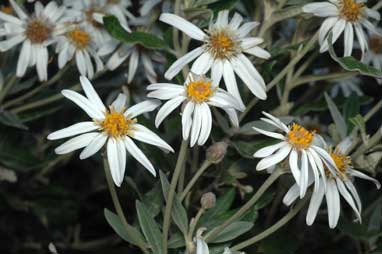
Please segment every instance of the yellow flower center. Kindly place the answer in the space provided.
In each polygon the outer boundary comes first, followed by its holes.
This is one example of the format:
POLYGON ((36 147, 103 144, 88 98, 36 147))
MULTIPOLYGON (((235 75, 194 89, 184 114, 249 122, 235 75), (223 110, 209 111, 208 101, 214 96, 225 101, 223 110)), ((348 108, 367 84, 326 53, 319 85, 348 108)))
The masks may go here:
POLYGON ((382 52, 382 37, 378 36, 372 36, 369 40, 369 45, 371 50, 376 54, 381 54, 382 52))
POLYGON ((13 14, 13 10, 11 6, 6 6, 4 5, 0 7, 0 11, 10 15, 13 14))
MULTIPOLYGON (((343 154, 336 149, 334 151, 330 152, 330 155, 335 163, 338 170, 339 176, 343 178, 347 175, 346 174, 348 167, 352 165, 351 157, 343 154)), ((324 166, 326 175, 328 177, 333 177, 332 173, 328 170, 326 166, 324 166)))
POLYGON ((313 141, 314 137, 314 132, 309 131, 307 130, 303 127, 295 123, 294 122, 290 130, 287 135, 287 141, 295 148, 299 150, 303 149, 307 149, 310 146, 313 141))
POLYGON ((342 2, 340 6, 340 15, 348 21, 353 22, 359 20, 359 18, 361 14, 362 8, 365 6, 364 3, 358 3, 354 0, 342 0, 342 2))
POLYGON ((198 80, 189 82, 186 88, 187 95, 189 99, 197 103, 200 103, 205 101, 209 99, 210 96, 217 90, 212 88, 212 81, 208 81, 204 79, 203 79, 198 80))
POLYGON ((233 36, 228 33, 224 30, 219 30, 215 31, 212 31, 210 35, 209 40, 207 43, 209 49, 212 55, 216 58, 226 58, 231 56, 237 52, 238 48, 237 43, 233 36))
POLYGON ((112 109, 110 111, 105 114, 105 118, 102 122, 98 123, 101 127, 101 129, 105 131, 108 135, 108 136, 116 138, 124 136, 131 134, 132 129, 132 125, 137 122, 136 119, 128 119, 124 116, 122 112, 117 112, 112 109))
POLYGON ((27 25, 27 27, 25 33, 26 37, 33 43, 41 43, 45 41, 50 37, 52 30, 52 29, 49 25, 45 23, 40 20, 35 19, 30 21, 27 25))
POLYGON ((87 47, 89 45, 90 41, 90 36, 87 32, 80 28, 75 28, 77 29, 72 30, 67 33, 67 35, 75 46, 75 47, 79 49, 83 49, 87 47))

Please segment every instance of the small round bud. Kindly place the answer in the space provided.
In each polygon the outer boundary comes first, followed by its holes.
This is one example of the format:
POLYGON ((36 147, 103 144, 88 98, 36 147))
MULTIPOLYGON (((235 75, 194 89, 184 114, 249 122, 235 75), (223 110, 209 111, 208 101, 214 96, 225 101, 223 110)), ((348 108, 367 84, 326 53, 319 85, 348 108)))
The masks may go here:
POLYGON ((223 159, 225 155, 227 150, 228 144, 227 142, 221 141, 222 142, 217 142, 212 145, 207 149, 206 156, 208 161, 215 164, 220 163, 223 159))
POLYGON ((201 205, 203 209, 209 209, 214 207, 216 202, 216 197, 214 193, 210 192, 203 194, 201 198, 201 205))

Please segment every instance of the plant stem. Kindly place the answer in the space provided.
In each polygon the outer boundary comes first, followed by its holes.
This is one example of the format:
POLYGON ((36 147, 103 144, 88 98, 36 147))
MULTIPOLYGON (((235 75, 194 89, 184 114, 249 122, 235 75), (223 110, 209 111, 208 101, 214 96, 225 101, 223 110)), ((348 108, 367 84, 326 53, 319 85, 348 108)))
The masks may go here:
POLYGON ((44 82, 28 92, 12 100, 8 101, 4 104, 4 108, 7 108, 20 102, 22 102, 31 97, 37 93, 41 90, 57 82, 68 69, 69 69, 70 65, 68 64, 62 69, 57 72, 52 78, 45 82, 44 82))
POLYGON ((9 80, 2 90, 0 92, 0 106, 2 102, 9 91, 16 82, 17 80, 17 78, 14 74, 9 80))
POLYGON ((277 222, 273 225, 259 234, 236 245, 231 248, 232 251, 237 251, 241 250, 246 247, 250 246, 274 233, 288 223, 304 206, 308 199, 305 197, 304 199, 300 200, 296 206, 291 208, 287 214, 277 222))
POLYGON ((104 168, 108 186, 109 191, 112 198, 113 203, 117 213, 125 229, 127 234, 138 246, 144 253, 148 253, 148 252, 145 245, 147 245, 134 233, 134 229, 127 221, 120 203, 112 178, 110 170, 106 156, 103 156, 103 160, 104 168))
POLYGON ((172 207, 173 203, 173 200, 175 196, 175 191, 178 181, 181 172, 186 159, 187 154, 188 140, 183 140, 181 146, 176 165, 171 181, 165 209, 163 225, 163 254, 167 254, 168 238, 168 233, 170 225, 172 207))
POLYGON ((375 145, 381 140, 382 136, 382 130, 380 127, 375 134, 370 138, 366 144, 362 144, 352 155, 353 158, 356 158, 367 151, 367 150, 375 145))
POLYGON ((358 75, 357 74, 356 72, 339 72, 337 73, 332 73, 325 75, 309 75, 301 77, 292 81, 290 85, 291 90, 292 89, 301 85, 311 82, 319 81, 324 80, 332 80, 348 78, 358 75))
POLYGON ((239 218, 257 202, 264 193, 272 184, 280 176, 284 173, 281 169, 277 169, 272 173, 257 191, 252 197, 250 200, 249 200, 234 214, 223 223, 219 226, 210 231, 205 237, 206 241, 211 240, 212 240, 225 228, 233 222, 239 218))
POLYGON ((199 178, 211 164, 212 163, 207 160, 205 160, 200 167, 196 172, 195 174, 187 185, 184 190, 180 196, 180 201, 182 201, 186 196, 194 185, 199 178))

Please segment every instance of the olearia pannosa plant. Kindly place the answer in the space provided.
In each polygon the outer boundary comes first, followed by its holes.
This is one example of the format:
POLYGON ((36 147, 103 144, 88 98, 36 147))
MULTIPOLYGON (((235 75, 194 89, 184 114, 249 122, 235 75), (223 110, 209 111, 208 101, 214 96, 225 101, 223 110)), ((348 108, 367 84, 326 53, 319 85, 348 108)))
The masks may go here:
MULTIPOLYGON (((22 211, 37 218, 49 237, 7 229, 5 220, 0 224, 17 245, 10 244, 9 251, 27 251, 48 249, 53 254, 73 251, 99 251, 152 254, 317 253, 380 253, 382 244, 382 198, 378 179, 381 175, 382 139, 382 52, 381 1, 365 0, 154 0, 141 1, 119 0, 82 0, 38 1, 10 0, 0 3, 0 187, 4 195, 5 211, 22 211), (56 205, 42 204, 41 199, 56 197, 58 190, 65 190, 56 205), (82 216, 89 213, 98 214, 93 218, 82 216), (105 192, 110 192, 112 207, 109 201, 105 192), (73 216, 66 221, 68 209, 73 216), (66 202, 76 203, 74 209, 66 202), (71 156, 81 149, 79 156, 71 156)), ((15 213, 7 212, 4 218, 14 219, 15 213)))

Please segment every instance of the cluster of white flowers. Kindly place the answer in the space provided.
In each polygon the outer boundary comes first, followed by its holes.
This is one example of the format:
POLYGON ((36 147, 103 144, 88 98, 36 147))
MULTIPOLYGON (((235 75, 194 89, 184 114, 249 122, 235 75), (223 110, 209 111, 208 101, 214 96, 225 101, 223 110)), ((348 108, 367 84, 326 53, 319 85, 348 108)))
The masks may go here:
MULTIPOLYGON (((185 76, 185 84, 157 83, 157 75, 152 62, 154 55, 135 45, 121 44, 108 33, 103 26, 103 16, 113 14, 127 31, 131 31, 132 25, 138 27, 146 22, 144 17, 135 17, 127 10, 131 4, 129 0, 64 0, 62 7, 52 1, 44 7, 40 2, 35 2, 33 14, 28 14, 14 0, 10 0, 11 12, 0 11, 0 51, 7 51, 22 43, 16 73, 18 77, 24 76, 28 67, 35 66, 40 80, 48 80, 49 47, 54 46, 57 57, 58 67, 62 68, 74 59, 81 76, 80 80, 85 96, 70 90, 63 90, 62 94, 83 109, 92 120, 78 123, 50 134, 47 139, 53 140, 76 136, 55 149, 57 154, 64 154, 83 148, 79 159, 86 159, 98 152, 106 143, 106 154, 113 179, 118 187, 123 182, 126 165, 126 151, 130 154, 155 176, 156 172, 153 165, 132 139, 156 146, 166 151, 174 152, 171 146, 150 130, 138 123, 137 116, 160 107, 161 101, 166 101, 156 115, 155 124, 157 128, 175 109, 180 108, 183 140, 189 140, 190 146, 205 144, 210 136, 213 122, 210 106, 222 109, 228 116, 234 127, 239 127, 237 111, 243 111, 246 107, 238 88, 237 75, 253 95, 262 100, 268 99, 266 83, 249 56, 265 60, 272 56, 261 45, 264 39, 250 35, 252 30, 258 26, 258 22, 245 22, 240 14, 234 13, 230 20, 228 11, 220 11, 215 21, 210 23, 205 31, 182 17, 169 13, 161 13, 159 20, 172 26, 199 42, 198 46, 175 61, 163 76, 170 81, 192 61, 190 73, 185 76), (113 71, 129 58, 128 83, 133 80, 138 68, 140 57, 146 76, 151 83, 147 88, 149 99, 126 109, 126 95, 120 94, 109 107, 105 106, 88 79, 106 67, 113 71), (223 81, 226 90, 221 89, 223 81)), ((257 165, 257 170, 271 169, 286 161, 296 182, 284 197, 284 204, 291 205, 296 199, 305 197, 311 184, 313 191, 306 220, 310 226, 313 222, 325 194, 330 227, 336 227, 340 212, 340 194, 353 209, 360 221, 362 208, 360 198, 352 182, 353 176, 373 181, 380 187, 377 181, 352 168, 351 159, 347 154, 349 139, 345 140, 334 149, 330 148, 321 136, 296 123, 287 126, 279 119, 266 112, 263 121, 284 132, 284 134, 256 128, 257 132, 279 140, 279 143, 259 149, 253 156, 261 159, 257 165)), ((333 44, 344 31, 344 56, 351 56, 355 37, 357 37, 363 54, 369 52, 368 37, 372 43, 371 50, 382 48, 381 37, 375 37, 379 32, 367 18, 380 20, 378 12, 367 8, 363 1, 349 0, 330 0, 329 2, 311 3, 303 7, 304 12, 326 18, 319 31, 320 52, 328 51, 328 36, 331 32, 333 44), (365 36, 364 27, 374 36, 365 36)), ((159 1, 146 1, 139 12, 145 16, 159 1)), ((378 68, 382 67, 381 52, 373 51, 378 57, 365 57, 378 68)), ((204 241, 197 239, 197 253, 208 253, 208 247, 204 241)), ((223 253, 230 253, 228 249, 223 253)))
MULTIPOLYGON (((9 0, 10 6, 0 12, 0 37, 0 52, 8 51, 18 44, 22 43, 20 54, 18 60, 16 73, 18 77, 24 77, 28 67, 35 66, 40 80, 45 82, 48 78, 49 51, 49 47, 54 47, 57 58, 58 66, 60 70, 74 58, 79 72, 83 76, 92 78, 94 74, 105 69, 105 61, 107 69, 114 70, 130 56, 130 69, 128 73, 128 82, 132 81, 138 66, 140 55, 146 71, 146 76, 151 82, 155 82, 156 75, 151 58, 147 53, 142 53, 135 47, 123 46, 117 50, 118 41, 110 36, 103 26, 103 16, 108 15, 113 15, 118 18, 119 22, 127 31, 131 31, 128 25, 128 20, 138 21, 127 9, 131 4, 130 0, 111 1, 107 0, 64 0, 61 7, 54 1, 49 2, 45 7, 38 1, 34 3, 34 13, 29 14, 13 0, 9 0)), ((158 1, 147 1, 142 7, 146 13, 152 9, 158 1)))

